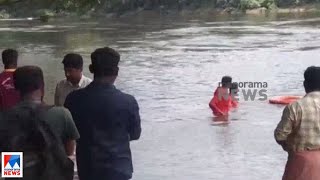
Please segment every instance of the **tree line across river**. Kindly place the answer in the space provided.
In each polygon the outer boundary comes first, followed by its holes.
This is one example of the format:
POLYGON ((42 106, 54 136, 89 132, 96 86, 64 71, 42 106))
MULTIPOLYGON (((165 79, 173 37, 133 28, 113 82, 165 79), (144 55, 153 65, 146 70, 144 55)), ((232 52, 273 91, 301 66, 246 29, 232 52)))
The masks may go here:
POLYGON ((311 3, 317 3, 317 0, 0 0, 0 6, 10 11, 14 10, 15 11, 19 11, 26 13, 26 11, 33 12, 40 9, 45 9, 50 10, 54 12, 69 12, 86 13, 90 11, 96 11, 104 13, 122 13, 126 12, 140 9, 151 10, 182 10, 186 9, 189 10, 205 8, 214 9, 223 9, 232 8, 242 10, 252 9, 259 8, 265 8, 270 9, 278 7, 282 7, 295 6, 303 5, 311 3))

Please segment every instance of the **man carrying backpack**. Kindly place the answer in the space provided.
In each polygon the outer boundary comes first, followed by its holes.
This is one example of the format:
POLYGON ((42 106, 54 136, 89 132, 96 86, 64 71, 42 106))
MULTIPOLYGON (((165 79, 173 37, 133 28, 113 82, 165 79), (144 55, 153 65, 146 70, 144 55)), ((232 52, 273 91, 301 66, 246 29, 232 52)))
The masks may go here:
MULTIPOLYGON (((3 115, 0 121, 0 146, 1 150, 30 152, 41 158, 34 158, 40 161, 40 169, 44 169, 41 166, 48 166, 39 174, 35 174, 33 178, 35 180, 42 177, 47 180, 51 179, 72 180, 73 176, 73 165, 70 161, 67 156, 73 155, 75 148, 75 142, 79 137, 78 131, 74 123, 70 112, 66 109, 62 107, 52 107, 45 105, 43 101, 44 91, 44 83, 43 72, 39 67, 33 66, 24 66, 16 70, 13 77, 15 88, 20 92, 21 98, 21 102, 11 110, 3 115), (34 124, 32 131, 27 127, 23 128, 23 126, 31 126, 34 124), (9 133, 11 137, 8 140, 5 138, 9 133), (30 138, 23 141, 20 138, 25 138, 30 136, 30 138), (26 143, 24 144, 18 143, 19 141, 26 143), (6 130, 10 128, 10 132, 6 130), (20 136, 25 133, 27 135, 20 136), (27 147, 27 149, 21 147, 27 147), (48 177, 52 175, 54 177, 48 177)), ((37 160, 30 158, 30 162, 36 162, 37 160)), ((23 173, 29 173, 25 169, 23 173)), ((24 165, 30 163, 28 162, 24 162, 24 165)))

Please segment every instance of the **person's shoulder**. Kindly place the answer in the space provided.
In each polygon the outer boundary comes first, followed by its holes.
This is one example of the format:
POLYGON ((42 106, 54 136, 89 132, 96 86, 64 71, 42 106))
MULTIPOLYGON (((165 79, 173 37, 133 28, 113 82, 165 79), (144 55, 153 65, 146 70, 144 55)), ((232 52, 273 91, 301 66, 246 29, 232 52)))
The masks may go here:
POLYGON ((71 122, 69 121, 73 121, 73 119, 70 111, 64 107, 59 106, 54 106, 47 110, 46 115, 46 121, 50 124, 56 127, 58 126, 62 129, 65 128, 65 124, 71 122))
POLYGON ((81 88, 77 90, 71 92, 67 95, 67 99, 77 99, 82 96, 85 91, 86 91, 86 86, 85 88, 81 88))
POLYGON ((215 91, 215 93, 223 93, 228 92, 228 88, 221 87, 217 87, 215 91))
POLYGON ((306 110, 306 109, 315 108, 314 104, 319 98, 320 93, 314 92, 313 93, 309 93, 307 94, 303 97, 290 105, 293 107, 294 107, 306 110))
POLYGON ((3 81, 8 79, 6 78, 13 77, 14 72, 4 72, 6 71, 0 73, 0 81, 3 81))
POLYGON ((84 75, 83 76, 84 80, 88 82, 92 82, 92 79, 84 75))
POLYGON ((287 105, 286 108, 290 110, 292 112, 297 112, 302 110, 302 106, 303 108, 308 102, 309 101, 307 97, 302 97, 304 98, 299 99, 296 101, 287 105))
POLYGON ((0 78, 4 76, 7 76, 7 73, 5 72, 1 72, 0 74, 0 78))
POLYGON ((65 85, 66 83, 67 85, 67 80, 65 79, 60 80, 57 84, 57 87, 61 87, 65 85))
POLYGON ((126 92, 124 92, 124 91, 117 88, 115 88, 116 91, 118 95, 123 96, 121 97, 132 98, 133 96, 132 95, 126 92))
POLYGON ((29 105, 24 104, 20 102, 18 103, 14 106, 8 110, 4 111, 3 110, 3 114, 14 113, 21 111, 21 110, 26 108, 31 106, 29 105))
POLYGON ((85 86, 89 85, 92 81, 92 79, 84 75, 83 76, 83 82, 85 86))
POLYGON ((295 103, 289 104, 292 106, 308 106, 308 103, 310 106, 310 102, 312 104, 314 100, 315 99, 311 96, 307 94, 306 95, 294 102, 295 103))
POLYGON ((117 90, 120 96, 124 99, 130 102, 135 102, 136 100, 136 98, 132 95, 124 92, 120 90, 117 90))
POLYGON ((58 117, 63 119, 68 116, 69 116, 70 112, 67 108, 60 106, 53 106, 47 111, 47 115, 50 116, 58 117))
POLYGON ((78 95, 79 97, 79 91, 83 89, 78 89, 80 90, 76 90, 71 92, 67 95, 66 100, 67 102, 67 99, 73 99, 77 97, 78 95))
POLYGON ((60 106, 53 106, 49 108, 48 112, 53 113, 62 113, 60 114, 68 113, 68 109, 64 108, 66 107, 60 106))

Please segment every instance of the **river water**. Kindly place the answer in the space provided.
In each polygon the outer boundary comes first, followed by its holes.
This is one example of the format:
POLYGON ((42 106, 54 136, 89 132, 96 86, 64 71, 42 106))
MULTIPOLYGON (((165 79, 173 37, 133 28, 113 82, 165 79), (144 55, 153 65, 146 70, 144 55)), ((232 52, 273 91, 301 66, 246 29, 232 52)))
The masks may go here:
POLYGON ((270 18, 240 17, 228 18, 204 17, 164 17, 124 18, 116 20, 59 20, 44 24, 34 21, 0 21, 1 48, 13 47, 21 51, 20 64, 35 64, 41 66, 45 73, 47 94, 46 101, 52 104, 55 85, 64 76, 61 62, 64 54, 71 52, 81 53, 85 59, 85 74, 91 77, 87 67, 90 62, 90 54, 96 47, 110 46, 120 51, 122 58, 119 78, 116 84, 118 88, 136 96, 139 102, 141 110, 143 133, 140 140, 132 143, 135 172, 133 180, 259 180, 263 179, 274 180, 281 179, 286 159, 286 155, 273 139, 273 131, 280 118, 283 106, 270 105, 267 101, 254 100, 248 101, 240 100, 240 108, 230 114, 230 123, 226 125, 213 125, 211 113, 207 105, 222 75, 231 75, 237 82, 266 82, 269 87, 266 88, 268 97, 291 94, 303 95, 303 72, 309 65, 320 65, 320 20, 313 17, 294 17, 279 16, 270 18))

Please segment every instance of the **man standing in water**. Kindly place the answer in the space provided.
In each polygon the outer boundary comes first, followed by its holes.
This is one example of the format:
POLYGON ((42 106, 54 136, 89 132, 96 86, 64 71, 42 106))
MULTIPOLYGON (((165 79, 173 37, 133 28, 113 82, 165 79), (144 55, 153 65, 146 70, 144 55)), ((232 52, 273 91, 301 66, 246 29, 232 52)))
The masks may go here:
POLYGON ((283 180, 316 180, 320 179, 320 102, 320 67, 312 67, 307 68, 304 74, 304 86, 307 94, 301 99, 285 107, 282 118, 275 131, 275 140, 282 146, 284 150, 288 152, 288 159, 283 178, 283 180))
POLYGON ((85 88, 73 92, 66 98, 65 107, 69 109, 72 114, 81 137, 77 144, 77 161, 79 176, 80 180, 129 180, 132 176, 133 170, 131 153, 130 148, 130 141, 139 139, 141 132, 139 109, 137 101, 133 96, 126 94, 115 88, 114 83, 118 75, 118 64, 120 60, 120 55, 113 49, 106 47, 95 50, 91 55, 92 64, 90 66, 90 70, 94 75, 94 81, 85 88))
POLYGON ((232 77, 228 76, 224 76, 224 78, 223 76, 220 84, 219 82, 219 87, 215 90, 214 95, 209 104, 209 106, 211 109, 214 115, 218 117, 225 116, 227 116, 230 109, 231 103, 232 98, 229 89, 231 88, 232 82, 232 77))
POLYGON ((7 49, 2 52, 2 59, 4 66, 4 70, 0 75, 0 111, 6 110, 11 108, 12 107, 17 104, 20 98, 19 92, 15 89, 13 81, 13 75, 17 67, 18 56, 18 52, 15 50, 11 49, 7 49))

